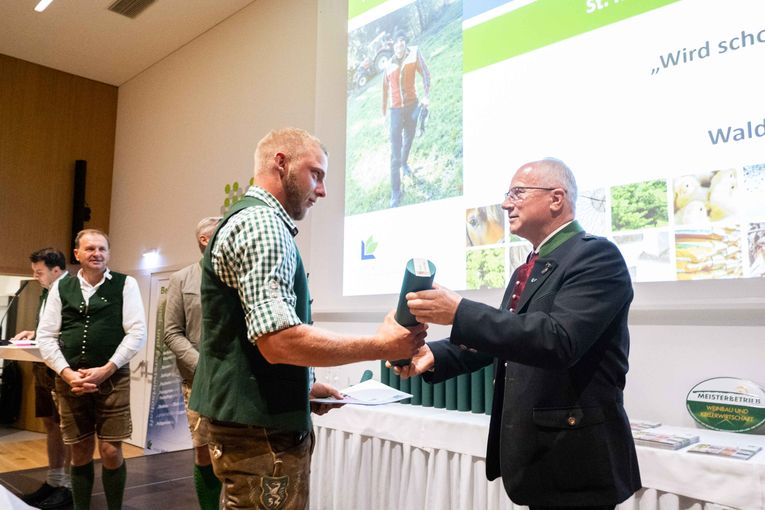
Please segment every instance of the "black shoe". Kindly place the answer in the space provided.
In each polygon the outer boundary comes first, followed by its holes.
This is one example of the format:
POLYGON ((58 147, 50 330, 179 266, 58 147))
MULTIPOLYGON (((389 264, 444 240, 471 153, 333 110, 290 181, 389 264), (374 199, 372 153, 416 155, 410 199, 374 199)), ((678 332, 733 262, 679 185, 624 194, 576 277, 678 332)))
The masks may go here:
POLYGON ((46 510, 51 509, 55 509, 71 505, 73 501, 72 498, 72 494, 70 489, 62 486, 63 487, 56 487, 50 495, 36 505, 38 508, 46 510))
POLYGON ((57 488, 52 486, 45 482, 37 490, 31 493, 21 495, 20 498, 23 502, 33 506, 40 502, 52 494, 57 488))

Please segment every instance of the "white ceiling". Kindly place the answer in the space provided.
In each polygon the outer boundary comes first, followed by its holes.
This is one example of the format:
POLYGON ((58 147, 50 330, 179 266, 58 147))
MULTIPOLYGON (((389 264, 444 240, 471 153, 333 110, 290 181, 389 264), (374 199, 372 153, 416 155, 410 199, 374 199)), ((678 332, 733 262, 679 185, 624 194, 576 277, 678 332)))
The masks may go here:
POLYGON ((255 0, 157 0, 134 19, 117 14, 107 9, 115 0, 56 0, 41 14, 33 10, 39 0, 0 0, 0 53, 98 81, 119 86, 248 5, 255 0))

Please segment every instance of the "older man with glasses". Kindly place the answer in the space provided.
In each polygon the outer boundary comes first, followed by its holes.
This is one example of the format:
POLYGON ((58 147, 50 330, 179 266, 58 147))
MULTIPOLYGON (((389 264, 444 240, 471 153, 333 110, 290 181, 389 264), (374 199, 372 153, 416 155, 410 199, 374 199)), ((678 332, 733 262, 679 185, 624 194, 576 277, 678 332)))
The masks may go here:
POLYGON ((419 322, 452 325, 450 338, 426 344, 413 359, 412 365, 399 370, 404 377, 424 373, 427 381, 436 382, 494 363, 495 386, 486 460, 487 477, 491 480, 501 476, 512 502, 535 509, 562 508, 612 509, 642 486, 628 418, 623 407, 623 392, 628 364, 629 338, 627 319, 633 292, 627 266, 615 245, 606 239, 585 233, 575 218, 576 182, 570 169, 560 160, 546 159, 525 164, 515 174, 502 206, 507 212, 511 232, 529 240, 534 248, 528 262, 514 271, 500 308, 468 300, 443 287, 406 295, 410 309, 419 322))

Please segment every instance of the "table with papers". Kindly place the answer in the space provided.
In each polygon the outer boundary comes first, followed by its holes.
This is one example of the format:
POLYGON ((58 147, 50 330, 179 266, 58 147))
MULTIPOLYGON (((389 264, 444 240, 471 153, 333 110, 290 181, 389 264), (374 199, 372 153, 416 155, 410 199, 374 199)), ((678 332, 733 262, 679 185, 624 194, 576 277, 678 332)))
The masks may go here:
MULTIPOLYGON (((485 450, 490 416, 399 404, 378 406, 345 406, 322 416, 313 416, 317 441, 312 462, 311 508, 324 509, 392 508, 403 509, 444 508, 465 510, 512 509, 516 507, 507 497, 500 480, 488 482, 485 477, 485 450)), ((644 489, 619 506, 619 510, 662 510, 735 508, 765 510, 765 450, 760 451, 748 461, 686 452, 639 446, 637 450, 644 489)), ((761 436, 662 426, 662 430, 697 434, 703 443, 722 445, 765 445, 765 437, 761 436)))

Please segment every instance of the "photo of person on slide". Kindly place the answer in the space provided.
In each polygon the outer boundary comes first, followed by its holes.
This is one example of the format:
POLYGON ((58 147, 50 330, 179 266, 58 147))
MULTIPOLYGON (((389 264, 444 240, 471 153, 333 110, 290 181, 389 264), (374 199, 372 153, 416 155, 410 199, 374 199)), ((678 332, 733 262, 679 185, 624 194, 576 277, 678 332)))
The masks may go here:
POLYGON ((397 207, 400 203, 401 193, 400 171, 406 176, 412 176, 413 172, 408 163, 408 159, 418 123, 422 117, 420 127, 424 130, 429 104, 430 74, 422 54, 416 46, 407 47, 408 35, 400 30, 394 37, 394 54, 384 71, 383 82, 383 96, 382 113, 385 118, 390 111, 389 127, 391 147, 391 192, 390 207, 397 207), (423 96, 418 98, 415 82, 417 73, 421 76, 423 96))
POLYGON ((361 26, 349 25, 348 60, 346 186, 346 216, 443 199, 462 195, 462 32, 461 25, 462 3, 458 1, 434 2, 416 0, 392 11, 380 8, 380 16, 368 15, 361 26))

